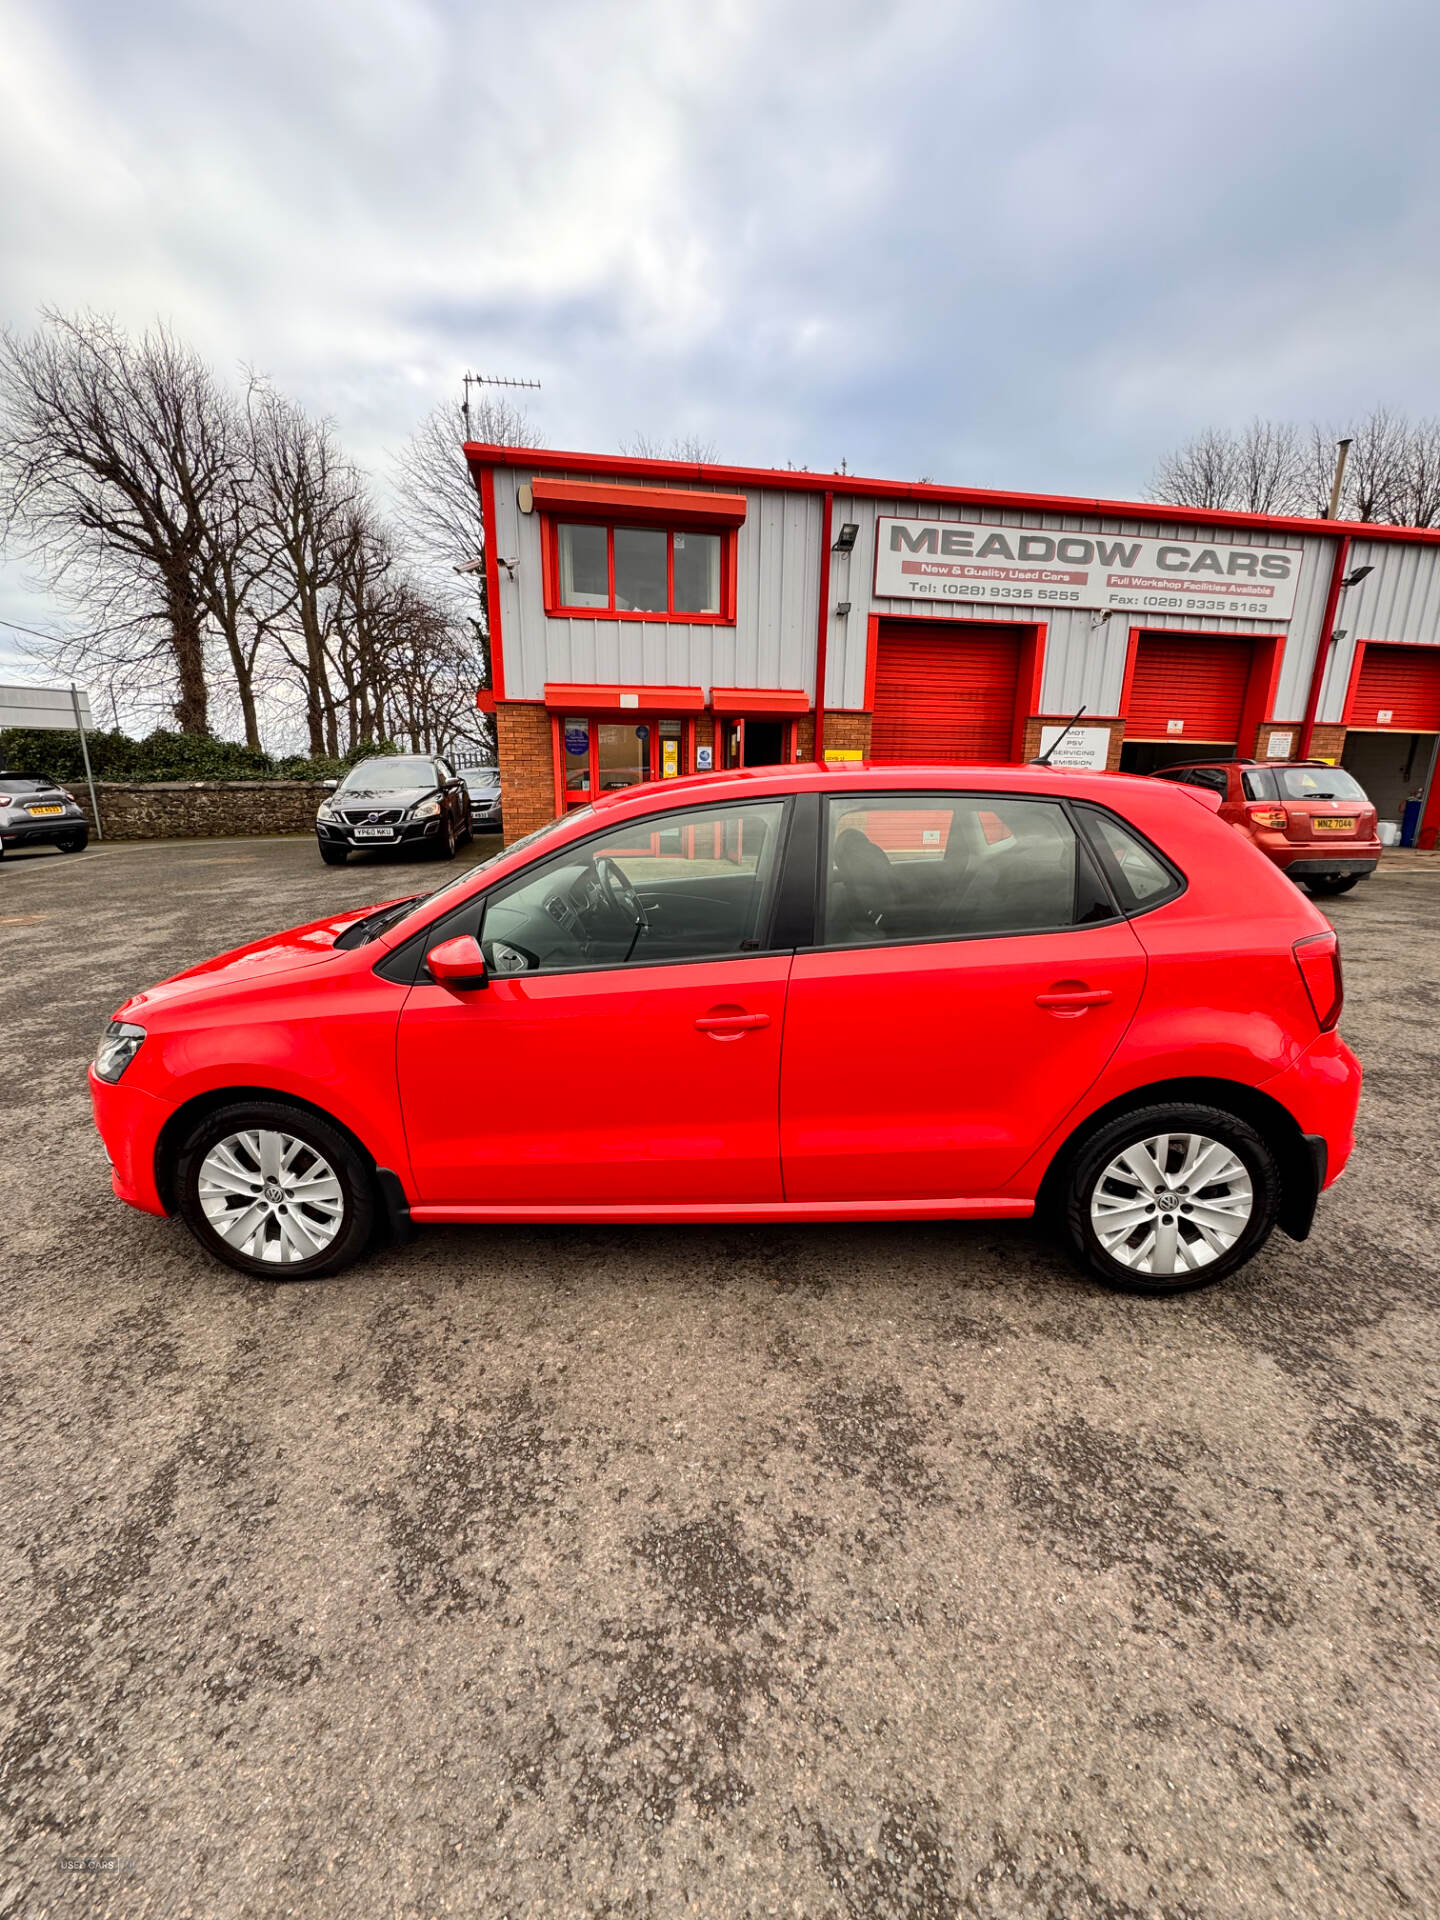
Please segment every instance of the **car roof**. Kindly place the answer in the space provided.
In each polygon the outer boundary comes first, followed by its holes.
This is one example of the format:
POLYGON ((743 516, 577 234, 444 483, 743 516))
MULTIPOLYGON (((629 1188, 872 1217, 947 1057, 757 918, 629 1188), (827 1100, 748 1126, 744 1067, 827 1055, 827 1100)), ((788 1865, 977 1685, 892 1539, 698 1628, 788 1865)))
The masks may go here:
POLYGON ((696 774, 604 792, 589 803, 596 814, 607 815, 620 810, 655 811, 731 797, 757 798, 800 791, 924 792, 942 789, 994 791, 1117 800, 1124 789, 1154 791, 1150 777, 1036 765, 881 764, 870 762, 849 762, 834 766, 798 763, 696 774))

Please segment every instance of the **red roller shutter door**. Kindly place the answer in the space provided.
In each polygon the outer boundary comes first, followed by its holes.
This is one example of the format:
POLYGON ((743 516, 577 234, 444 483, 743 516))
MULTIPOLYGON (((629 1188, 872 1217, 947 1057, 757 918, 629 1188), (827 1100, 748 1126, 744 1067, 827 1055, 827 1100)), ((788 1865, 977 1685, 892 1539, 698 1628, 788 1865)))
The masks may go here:
POLYGON ((1206 743, 1237 743, 1253 649, 1251 640, 1227 636, 1198 636, 1151 633, 1140 635, 1126 715, 1126 739, 1189 740, 1206 743), (1170 730, 1170 721, 1184 721, 1179 736, 1170 730))
POLYGON ((1392 727, 1403 732, 1426 733, 1440 731, 1440 647, 1366 644, 1346 723, 1359 728, 1392 727))
POLYGON ((1011 760, 1019 668, 1021 637, 1010 630, 936 621, 937 631, 916 633, 915 624, 881 628, 878 633, 870 759, 880 763, 1005 764, 1011 760))

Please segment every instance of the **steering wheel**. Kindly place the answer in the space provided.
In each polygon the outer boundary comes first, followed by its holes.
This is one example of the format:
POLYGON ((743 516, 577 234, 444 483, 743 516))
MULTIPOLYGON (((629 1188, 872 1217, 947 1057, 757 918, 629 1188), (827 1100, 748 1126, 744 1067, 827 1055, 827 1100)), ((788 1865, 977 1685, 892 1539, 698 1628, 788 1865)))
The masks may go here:
POLYGON ((644 908, 635 889, 616 860, 607 855, 602 855, 593 862, 608 904, 633 922, 643 925, 647 922, 644 908))

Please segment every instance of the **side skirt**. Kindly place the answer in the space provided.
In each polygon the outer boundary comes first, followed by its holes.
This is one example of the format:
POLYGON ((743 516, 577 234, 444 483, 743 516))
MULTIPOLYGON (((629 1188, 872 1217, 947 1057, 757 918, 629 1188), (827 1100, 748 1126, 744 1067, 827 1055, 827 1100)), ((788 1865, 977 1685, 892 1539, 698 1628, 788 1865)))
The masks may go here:
POLYGON ((540 1224, 726 1224, 798 1222, 841 1222, 948 1219, 1023 1219, 1034 1215, 1034 1199, 998 1198, 941 1198, 873 1201, 758 1202, 726 1204, 627 1205, 461 1204, 412 1204, 408 1212, 415 1223, 540 1224))

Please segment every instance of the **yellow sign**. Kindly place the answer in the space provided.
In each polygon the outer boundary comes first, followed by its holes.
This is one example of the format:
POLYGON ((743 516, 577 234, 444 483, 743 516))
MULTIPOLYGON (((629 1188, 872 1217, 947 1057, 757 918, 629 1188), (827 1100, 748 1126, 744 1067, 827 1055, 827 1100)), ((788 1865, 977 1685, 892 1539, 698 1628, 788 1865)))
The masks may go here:
POLYGON ((843 750, 827 748, 824 751, 824 757, 826 761, 849 762, 859 762, 863 760, 863 754, 856 750, 843 750))
POLYGON ((661 742, 662 752, 662 778, 670 778, 678 776, 679 740, 665 737, 661 742))

